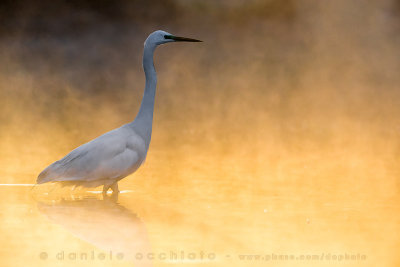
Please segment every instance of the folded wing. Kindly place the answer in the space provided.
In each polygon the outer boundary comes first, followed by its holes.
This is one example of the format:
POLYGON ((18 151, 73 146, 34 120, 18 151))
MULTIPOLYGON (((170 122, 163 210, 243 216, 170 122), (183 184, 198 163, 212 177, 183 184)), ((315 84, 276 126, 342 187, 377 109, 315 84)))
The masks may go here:
POLYGON ((118 128, 99 137, 75 149, 63 158, 53 163, 40 173, 37 179, 37 183, 39 184, 51 181, 83 181, 88 182, 98 180, 122 178, 131 173, 139 167, 143 160, 141 156, 144 144, 138 135, 127 134, 123 128, 118 128))

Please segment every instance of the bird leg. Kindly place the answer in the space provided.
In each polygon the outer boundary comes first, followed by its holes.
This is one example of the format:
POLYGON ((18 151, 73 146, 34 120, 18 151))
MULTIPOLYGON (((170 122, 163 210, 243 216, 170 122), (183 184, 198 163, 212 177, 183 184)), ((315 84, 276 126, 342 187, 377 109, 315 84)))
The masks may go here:
POLYGON ((108 190, 110 187, 110 185, 104 185, 102 194, 105 195, 106 195, 108 190))
POLYGON ((114 195, 115 193, 118 194, 120 192, 118 188, 118 182, 114 182, 110 187, 112 190, 114 195))
POLYGON ((108 185, 104 185, 103 190, 103 195, 106 195, 109 188, 110 189, 111 187, 112 192, 113 190, 112 194, 118 194, 119 192, 118 187, 118 183, 116 182, 112 183, 114 184, 108 185))

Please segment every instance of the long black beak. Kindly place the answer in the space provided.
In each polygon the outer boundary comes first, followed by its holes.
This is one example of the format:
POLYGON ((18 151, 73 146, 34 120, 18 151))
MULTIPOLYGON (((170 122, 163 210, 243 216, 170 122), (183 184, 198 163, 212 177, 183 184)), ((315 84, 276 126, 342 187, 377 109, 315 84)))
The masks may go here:
POLYGON ((167 39, 171 39, 175 41, 192 42, 203 42, 200 40, 190 38, 182 37, 181 37, 170 35, 165 35, 164 38, 167 39))

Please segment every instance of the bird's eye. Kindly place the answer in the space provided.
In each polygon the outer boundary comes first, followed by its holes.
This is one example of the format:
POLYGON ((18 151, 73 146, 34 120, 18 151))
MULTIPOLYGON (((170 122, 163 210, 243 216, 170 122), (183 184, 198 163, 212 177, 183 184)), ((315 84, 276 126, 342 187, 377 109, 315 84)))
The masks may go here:
POLYGON ((172 36, 170 35, 164 35, 164 38, 167 39, 172 39, 172 36))

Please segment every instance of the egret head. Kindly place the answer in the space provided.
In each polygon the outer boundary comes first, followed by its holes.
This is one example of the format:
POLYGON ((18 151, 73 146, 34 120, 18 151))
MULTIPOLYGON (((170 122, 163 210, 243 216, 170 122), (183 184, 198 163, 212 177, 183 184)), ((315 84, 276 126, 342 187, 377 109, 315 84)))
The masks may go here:
POLYGON ((167 32, 159 30, 157 30, 149 35, 144 44, 151 44, 158 45, 166 43, 175 42, 200 42, 202 41, 194 39, 183 37, 181 37, 175 36, 167 32))

